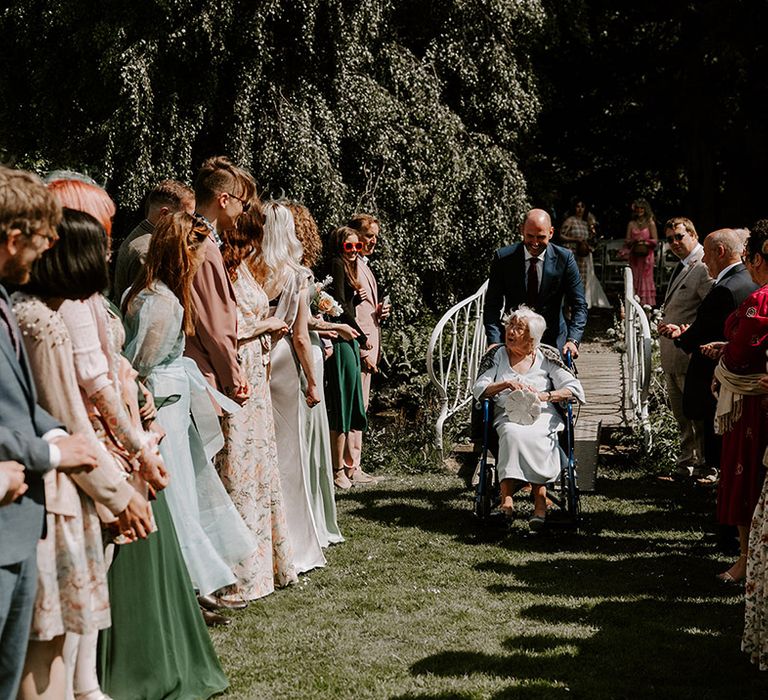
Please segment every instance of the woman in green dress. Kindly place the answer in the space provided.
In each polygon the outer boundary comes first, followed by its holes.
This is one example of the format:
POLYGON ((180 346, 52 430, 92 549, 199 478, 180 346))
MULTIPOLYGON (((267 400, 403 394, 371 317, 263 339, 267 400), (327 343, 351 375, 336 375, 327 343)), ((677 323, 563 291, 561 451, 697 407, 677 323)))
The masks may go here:
POLYGON ((340 338, 333 339, 333 353, 326 363, 326 394, 334 474, 334 482, 338 488, 350 488, 351 482, 345 471, 345 456, 347 452, 347 436, 351 430, 366 430, 367 422, 362 392, 360 347, 370 350, 370 344, 356 321, 355 306, 366 298, 366 291, 360 288, 357 273, 358 256, 363 246, 355 230, 347 227, 340 227, 333 232, 330 243, 332 254, 330 272, 333 278, 331 293, 341 306, 342 312, 338 318, 339 322, 349 325, 358 332, 357 338, 347 340, 340 338))

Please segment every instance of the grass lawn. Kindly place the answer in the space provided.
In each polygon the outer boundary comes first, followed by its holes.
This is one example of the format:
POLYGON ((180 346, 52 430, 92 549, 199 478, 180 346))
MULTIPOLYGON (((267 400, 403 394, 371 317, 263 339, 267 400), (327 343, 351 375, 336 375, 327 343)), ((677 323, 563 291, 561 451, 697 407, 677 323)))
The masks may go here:
POLYGON ((608 464, 602 467, 596 494, 582 496, 585 521, 581 532, 553 531, 534 537, 526 529, 530 504, 519 499, 520 514, 508 529, 483 529, 471 514, 470 491, 456 474, 391 475, 383 484, 339 494, 340 523, 348 541, 327 551, 328 567, 303 576, 298 586, 279 591, 236 615, 232 627, 214 630, 214 640, 231 682, 228 698, 440 698, 768 698, 768 673, 757 673, 739 649, 743 615, 742 588, 726 588, 713 577, 728 561, 716 552, 711 531, 713 492, 659 483, 650 476, 608 464))

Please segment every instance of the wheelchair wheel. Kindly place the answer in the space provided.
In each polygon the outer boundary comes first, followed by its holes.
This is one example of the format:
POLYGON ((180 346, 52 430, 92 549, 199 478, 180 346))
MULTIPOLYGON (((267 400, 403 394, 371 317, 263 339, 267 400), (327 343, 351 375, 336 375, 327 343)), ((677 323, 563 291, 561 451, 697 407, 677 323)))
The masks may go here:
POLYGON ((561 495, 564 506, 570 521, 574 526, 578 526, 580 517, 580 497, 573 460, 569 460, 567 466, 562 470, 561 477, 561 495))
POLYGON ((476 490, 474 509, 474 513, 479 519, 484 520, 490 516, 495 504, 496 478, 495 467, 487 463, 484 465, 481 464, 480 476, 476 490))

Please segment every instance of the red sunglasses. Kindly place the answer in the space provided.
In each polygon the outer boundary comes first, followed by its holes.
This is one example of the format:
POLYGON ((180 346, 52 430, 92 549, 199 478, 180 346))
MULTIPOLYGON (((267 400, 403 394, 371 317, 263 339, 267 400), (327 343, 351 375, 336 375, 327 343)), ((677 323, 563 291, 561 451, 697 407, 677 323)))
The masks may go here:
POLYGON ((361 252, 363 249, 363 242, 353 242, 347 241, 343 243, 343 248, 344 252, 350 252, 354 251, 361 252))

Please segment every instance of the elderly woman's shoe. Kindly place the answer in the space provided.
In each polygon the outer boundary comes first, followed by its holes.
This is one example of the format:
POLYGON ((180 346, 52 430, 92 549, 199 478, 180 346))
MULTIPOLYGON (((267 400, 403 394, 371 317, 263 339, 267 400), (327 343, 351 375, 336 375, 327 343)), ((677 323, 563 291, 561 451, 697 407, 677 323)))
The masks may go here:
POLYGON ((529 520, 529 529, 533 532, 537 533, 543 530, 546 524, 546 520, 545 516, 539 515, 534 514, 529 520))

